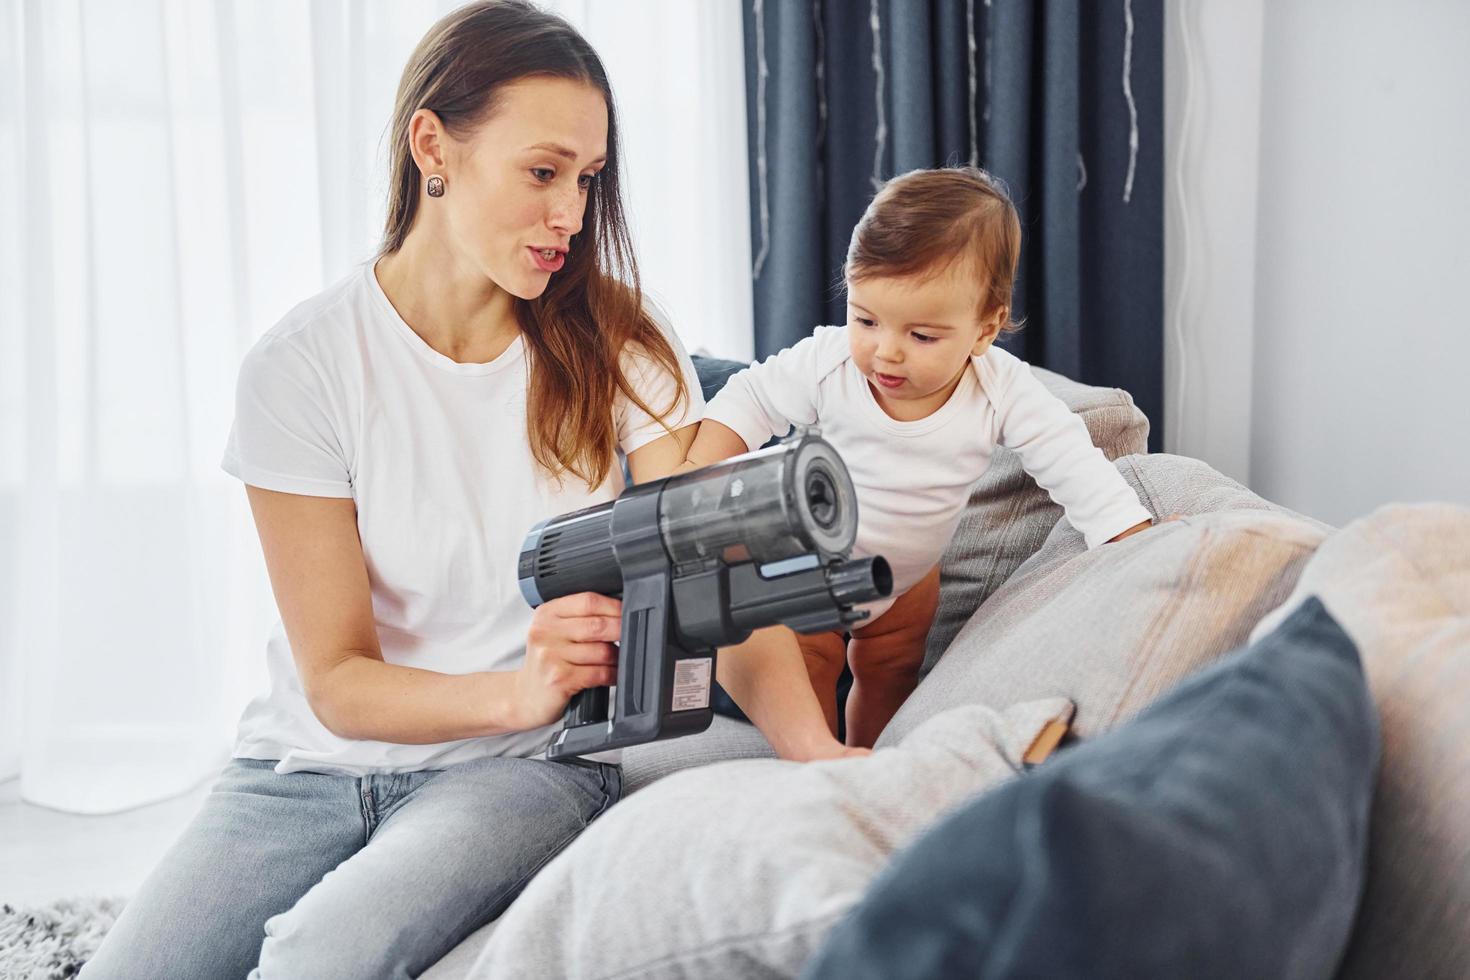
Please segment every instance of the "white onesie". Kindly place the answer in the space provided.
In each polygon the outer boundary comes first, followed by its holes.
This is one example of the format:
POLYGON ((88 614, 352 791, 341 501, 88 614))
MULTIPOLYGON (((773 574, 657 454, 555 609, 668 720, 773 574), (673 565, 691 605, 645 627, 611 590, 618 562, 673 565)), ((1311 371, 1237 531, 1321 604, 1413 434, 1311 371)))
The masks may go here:
POLYGON ((997 445, 1017 452, 1026 471, 1059 503, 1091 548, 1152 517, 1127 483, 1091 440, 1082 421, 1036 379, 1025 362, 994 346, 976 358, 947 402, 929 417, 907 422, 894 420, 884 412, 850 354, 846 326, 822 326, 802 341, 733 376, 709 405, 704 417, 730 426, 752 450, 795 425, 816 425, 842 456, 854 481, 859 505, 859 529, 853 556, 883 555, 895 574, 893 596, 869 605, 873 622, 938 563, 956 528, 974 485, 984 474, 997 445))

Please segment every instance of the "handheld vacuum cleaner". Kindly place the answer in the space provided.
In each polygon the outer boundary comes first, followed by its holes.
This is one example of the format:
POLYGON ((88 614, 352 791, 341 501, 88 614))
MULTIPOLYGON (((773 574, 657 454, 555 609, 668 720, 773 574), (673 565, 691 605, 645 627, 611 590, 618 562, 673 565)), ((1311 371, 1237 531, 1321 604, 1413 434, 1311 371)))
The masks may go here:
POLYGON ((846 627, 867 617, 856 605, 889 595, 893 586, 890 569, 882 557, 849 559, 857 530, 857 502, 851 479, 837 451, 812 430, 803 430, 785 442, 691 472, 633 486, 614 501, 544 521, 528 532, 517 563, 520 589, 532 608, 557 597, 589 591, 623 599, 616 687, 589 688, 575 695, 547 754, 550 759, 578 756, 704 731, 713 720, 710 698, 717 648, 742 643, 753 630, 781 623, 801 633, 846 627))

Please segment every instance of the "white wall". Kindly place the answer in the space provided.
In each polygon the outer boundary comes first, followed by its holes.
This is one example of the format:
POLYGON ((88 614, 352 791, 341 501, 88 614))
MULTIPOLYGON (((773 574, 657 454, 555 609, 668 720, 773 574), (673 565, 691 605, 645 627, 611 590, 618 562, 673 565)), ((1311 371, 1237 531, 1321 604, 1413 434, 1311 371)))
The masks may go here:
POLYGON ((1470 47, 1470 5, 1448 1, 1390 5, 1359 0, 1296 0, 1288 4, 1193 2, 1173 6, 1168 36, 1170 145, 1177 161, 1182 148, 1185 207, 1170 199, 1167 276, 1174 298, 1184 284, 1183 309, 1185 372, 1179 371, 1178 344, 1168 347, 1171 407, 1183 377, 1185 402, 1172 449, 1206 459, 1272 500, 1340 525, 1389 501, 1443 499, 1470 505, 1470 318, 1462 291, 1470 273, 1470 71, 1462 56, 1470 47), (1189 141, 1181 130, 1181 32, 1194 18, 1205 67, 1204 125, 1189 141), (1203 216, 1205 269, 1184 283, 1179 214, 1203 216), (1259 27, 1259 82, 1250 77, 1252 37, 1259 27), (1245 193, 1254 154, 1256 199, 1253 216, 1245 193), (1258 135, 1252 140, 1246 124, 1253 112, 1259 115, 1258 135))
POLYGON ((1256 221, 1262 23, 1264 0, 1181 0, 1166 5, 1165 83, 1166 371, 1165 449, 1205 459, 1222 472, 1243 483, 1249 482, 1256 221))
POLYGON ((1263 57, 1262 152, 1258 227, 1255 368, 1251 466, 1255 487, 1268 497, 1338 524, 1389 500, 1449 499, 1470 505, 1470 321, 1464 290, 1470 275, 1470 65, 1470 6, 1460 2, 1370 3, 1363 0, 1302 0, 1267 6, 1263 57))

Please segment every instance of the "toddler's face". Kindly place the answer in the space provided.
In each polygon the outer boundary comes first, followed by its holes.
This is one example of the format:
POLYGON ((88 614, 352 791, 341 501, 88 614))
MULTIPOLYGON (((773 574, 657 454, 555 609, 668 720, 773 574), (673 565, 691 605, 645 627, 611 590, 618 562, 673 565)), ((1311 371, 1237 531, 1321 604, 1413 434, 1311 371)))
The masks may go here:
POLYGON ((870 277, 848 282, 848 336, 853 359, 871 385, 881 405, 899 410, 904 415, 926 414, 945 403, 971 356, 983 354, 995 337, 1008 311, 1000 309, 983 319, 979 315, 983 284, 961 263, 931 279, 870 277))

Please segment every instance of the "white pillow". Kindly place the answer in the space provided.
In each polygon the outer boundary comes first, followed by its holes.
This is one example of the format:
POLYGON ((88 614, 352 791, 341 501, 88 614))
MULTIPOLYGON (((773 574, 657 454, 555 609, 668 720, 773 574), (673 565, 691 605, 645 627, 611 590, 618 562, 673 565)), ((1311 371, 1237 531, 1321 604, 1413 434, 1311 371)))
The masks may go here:
POLYGON ((854 905, 891 854, 958 803, 1020 772, 1025 752, 1051 724, 1070 719, 1072 703, 1061 697, 1015 705, 1002 713, 977 704, 947 711, 914 730, 902 743, 865 757, 803 764, 774 760, 740 760, 683 771, 656 783, 613 808, 539 874, 505 914, 469 976, 564 979, 794 976, 832 927, 854 905))
POLYGON ((1316 594, 1356 644, 1381 720, 1382 758, 1371 821, 1367 884, 1351 942, 1338 975, 1342 980, 1363 980, 1385 976, 1470 977, 1470 752, 1470 508, 1443 504, 1390 505, 1358 520, 1327 540, 1306 566, 1291 597, 1257 627, 1253 637, 1271 630, 1308 596, 1316 594))

